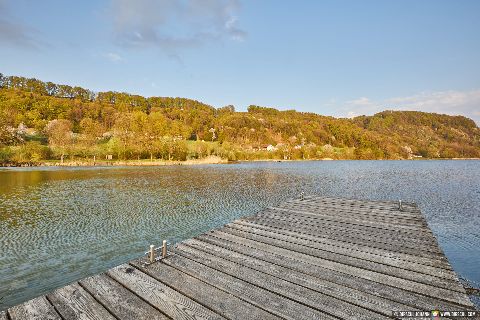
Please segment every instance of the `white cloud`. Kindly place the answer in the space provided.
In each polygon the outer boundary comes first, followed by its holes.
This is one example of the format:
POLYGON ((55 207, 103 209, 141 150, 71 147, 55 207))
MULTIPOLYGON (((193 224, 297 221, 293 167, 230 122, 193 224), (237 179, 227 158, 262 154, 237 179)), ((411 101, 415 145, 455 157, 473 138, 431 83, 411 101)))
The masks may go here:
POLYGON ((124 61, 124 60, 119 54, 110 52, 108 53, 106 53, 103 55, 104 57, 112 62, 117 63, 124 61))
POLYGON ((422 92, 414 95, 403 97, 395 97, 383 100, 377 101, 372 100, 366 97, 362 97, 351 101, 347 101, 339 111, 340 115, 350 117, 361 115, 368 115, 385 110, 410 110, 430 112, 454 115, 461 115, 474 119, 479 125, 480 121, 480 89, 475 90, 461 91, 448 90, 450 91, 426 92, 422 92))
POLYGON ((182 1, 172 0, 111 0, 111 16, 115 40, 120 45, 128 47, 158 47, 172 55, 182 48, 200 45, 206 42, 226 38, 237 40, 242 40, 247 36, 245 32, 237 27, 237 18, 236 14, 239 10, 238 0, 186 0, 182 1))

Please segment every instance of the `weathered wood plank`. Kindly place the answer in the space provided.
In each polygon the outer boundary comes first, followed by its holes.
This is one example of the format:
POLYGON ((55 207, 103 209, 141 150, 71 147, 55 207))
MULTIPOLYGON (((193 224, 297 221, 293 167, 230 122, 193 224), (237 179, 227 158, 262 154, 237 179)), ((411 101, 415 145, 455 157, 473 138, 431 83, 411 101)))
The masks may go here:
POLYGON ((325 214, 346 216, 354 214, 359 219, 389 222, 408 225, 413 225, 426 226, 425 221, 421 215, 410 215, 408 216, 396 214, 396 211, 386 211, 380 210, 374 211, 366 209, 359 209, 355 207, 348 207, 350 208, 331 206, 314 205, 303 203, 292 204, 285 203, 277 207, 287 209, 294 209, 303 210, 312 213, 320 212, 325 214))
POLYGON ((324 214, 323 211, 318 212, 313 212, 290 209, 277 210, 272 208, 268 208, 259 212, 253 216, 263 217, 261 216, 274 215, 288 217, 294 217, 303 219, 307 219, 312 222, 323 223, 339 223, 339 225, 346 225, 365 230, 377 230, 383 232, 387 230, 397 235, 419 237, 424 241, 430 241, 435 240, 434 235, 426 227, 419 230, 407 230, 403 228, 397 228, 394 223, 381 225, 361 221, 350 219, 351 217, 355 218, 355 214, 351 213, 349 217, 344 217, 333 214, 324 214))
POLYGON ((0 311, 0 320, 9 320, 7 317, 7 312, 5 311, 0 311))
POLYGON ((458 285, 458 278, 453 272, 443 269, 420 264, 413 261, 404 261, 397 258, 392 258, 378 251, 372 253, 367 250, 362 250, 362 247, 348 245, 344 243, 332 242, 295 232, 286 231, 264 228, 260 228, 255 225, 248 225, 235 222, 228 225, 229 226, 244 231, 286 241, 335 254, 339 254, 347 256, 350 258, 364 260, 373 263, 385 265, 385 270, 391 270, 395 273, 397 268, 408 271, 411 271, 425 275, 425 280, 428 284, 431 279, 435 281, 449 281, 454 285, 458 285))
POLYGON ((194 301, 139 270, 131 266, 125 264, 109 270, 107 274, 140 297, 147 301, 168 316, 175 319, 224 319, 224 318, 194 301))
POLYGON ((22 304, 13 307, 8 310, 11 320, 62 320, 62 319, 55 309, 45 297, 46 296, 41 296, 28 301, 22 304))
POLYGON ((394 225, 386 225, 388 224, 381 225, 374 223, 363 222, 358 220, 327 215, 318 215, 303 211, 278 210, 272 209, 267 209, 260 212, 256 215, 251 217, 270 219, 273 215, 273 217, 289 219, 297 219, 308 221, 308 223, 317 224, 331 224, 346 227, 346 226, 371 232, 375 231, 382 232, 388 232, 395 236, 400 236, 409 237, 413 239, 417 239, 420 241, 431 242, 435 241, 433 234, 428 233, 423 230, 418 231, 412 230, 406 230, 402 228, 398 228, 394 225))
POLYGON ((240 253, 303 273, 307 274, 316 278, 340 285, 348 288, 360 291, 365 294, 374 293, 378 298, 377 302, 381 302, 383 298, 392 302, 406 305, 423 310, 432 310, 436 309, 453 310, 458 309, 459 305, 440 300, 433 297, 423 296, 417 293, 354 276, 334 270, 328 269, 318 265, 313 264, 309 261, 301 261, 294 255, 285 256, 280 254, 275 250, 271 250, 268 246, 258 243, 254 246, 247 242, 242 241, 238 242, 221 238, 217 238, 216 234, 210 233, 201 235, 195 238, 202 241, 213 244, 226 249, 240 253))
MULTIPOLYGON (((410 291, 437 298, 440 297, 444 300, 468 306, 472 305, 464 293, 436 287, 426 284, 404 279, 381 273, 344 264, 340 262, 333 261, 312 255, 310 251, 297 246, 286 243, 279 243, 278 241, 266 238, 260 240, 259 237, 246 234, 241 236, 235 235, 230 228, 229 232, 219 231, 212 232, 220 237, 229 235, 241 238, 240 241, 247 242, 254 246, 260 242, 271 247, 271 249, 284 256, 294 256, 299 260, 318 265, 331 270, 335 270, 388 285, 395 286, 410 291)), ((235 232, 240 234, 242 232, 235 232)))
POLYGON ((379 256, 412 263, 416 266, 417 265, 428 266, 442 269, 454 273, 448 263, 443 261, 439 261, 435 259, 418 256, 411 254, 406 254, 399 252, 390 251, 382 248, 377 248, 356 243, 352 245, 352 241, 339 240, 322 236, 319 232, 313 232, 295 227, 287 224, 277 225, 273 223, 267 225, 256 222, 241 220, 237 220, 232 223, 236 224, 250 226, 274 232, 282 233, 288 235, 302 237, 334 247, 342 247, 351 251, 358 251, 358 254, 376 255, 379 256))
POLYGON ((339 216, 323 214, 318 212, 316 213, 312 213, 308 211, 295 209, 285 209, 277 207, 269 207, 270 210, 287 212, 294 213, 301 213, 305 215, 312 215, 312 217, 321 217, 334 220, 341 222, 347 222, 356 223, 361 225, 372 226, 376 226, 385 229, 390 229, 401 230, 407 233, 413 233, 426 235, 430 234, 428 230, 422 226, 415 226, 397 225, 393 226, 390 224, 385 222, 377 221, 363 220, 356 215, 346 216, 339 216))
POLYGON ((218 289, 207 283, 199 280, 168 265, 163 263, 157 263, 144 267, 140 261, 136 260, 130 263, 141 270, 159 281, 164 283, 184 295, 209 308, 219 314, 229 319, 280 319, 280 318, 240 299, 233 295, 218 289))
POLYGON ((290 203, 287 202, 276 205, 279 207, 286 208, 292 208, 298 206, 302 206, 310 208, 316 211, 328 211, 332 212, 336 211, 343 212, 349 212, 360 215, 363 214, 372 215, 385 216, 393 218, 406 219, 421 220, 422 218, 421 212, 417 209, 409 211, 406 210, 400 211, 396 208, 392 210, 387 209, 383 209, 367 208, 359 206, 347 206, 335 204, 331 204, 313 203, 304 202, 290 203))
POLYGON ((230 224, 221 230, 225 232, 256 241, 262 242, 309 255, 344 265, 381 274, 392 277, 400 281, 403 280, 413 281, 422 284, 459 292, 464 292, 462 287, 459 283, 452 280, 436 277, 426 274, 403 269, 352 257, 309 246, 307 241, 297 238, 288 237, 279 234, 264 232, 257 233, 252 230, 252 232, 242 230, 236 225, 230 224))
POLYGON ((262 216, 257 216, 245 218, 242 220, 248 220, 269 223, 275 222, 292 223, 299 228, 303 227, 311 230, 320 231, 319 233, 327 235, 333 234, 364 239, 369 239, 373 242, 382 243, 391 246, 391 245, 402 246, 406 248, 412 248, 419 245, 425 246, 428 245, 435 249, 436 256, 441 256, 441 251, 436 246, 438 245, 431 238, 417 237, 414 235, 404 235, 386 230, 358 228, 355 226, 340 223, 333 221, 312 220, 301 216, 287 215, 267 214, 262 216), (323 230, 326 226, 329 230, 323 230))
POLYGON ((108 311, 91 296, 77 283, 75 283, 56 290, 53 293, 46 295, 49 300, 64 319, 87 320, 103 320, 116 319, 108 311))
POLYGON ((378 296, 340 285, 334 282, 327 281, 283 266, 255 258, 240 252, 231 250, 197 239, 190 239, 182 243, 189 246, 215 255, 222 258, 248 267, 288 281, 331 296, 352 304, 369 309, 387 316, 391 316, 391 310, 410 310, 413 308, 404 304, 388 300, 378 296))
MULTIPOLYGON (((295 215, 281 215, 268 213, 268 214, 243 218, 242 220, 266 223, 282 222, 284 223, 291 224, 297 228, 306 228, 313 231, 323 231, 318 233, 323 235, 326 231, 326 235, 334 233, 351 237, 357 237, 362 239, 366 238, 368 239, 373 237, 373 241, 390 245, 401 245, 407 248, 411 248, 418 245, 435 247, 439 244, 431 237, 416 237, 415 235, 405 234, 389 231, 347 224, 341 224, 333 221, 317 220, 295 215), (329 230, 324 230, 326 226, 329 230)), ((441 255, 441 251, 437 248, 436 249, 437 255, 441 255)))
MULTIPOLYGON (((331 197, 317 196, 313 196, 307 198, 303 201, 299 199, 288 201, 289 202, 299 203, 304 202, 326 203, 337 205, 348 206, 352 206, 369 209, 389 210, 396 211, 398 210, 398 201, 388 201, 368 200, 348 199, 331 197)), ((406 211, 410 210, 414 211, 418 211, 417 206, 413 203, 402 201, 402 205, 406 211)))
POLYGON ((173 267, 212 285, 254 305, 278 316, 285 319, 333 319, 332 317, 291 300, 260 287, 254 285, 230 275, 220 272, 202 264, 175 254, 162 261, 173 267))
POLYGON ((101 274, 84 279, 80 281, 80 285, 85 289, 98 301, 119 319, 140 319, 168 319, 167 317, 147 303, 105 274, 101 274))
POLYGON ((366 320, 377 319, 387 319, 388 317, 370 311, 370 310, 356 306, 339 299, 299 285, 244 266, 237 264, 203 251, 181 244, 175 250, 176 253, 198 262, 204 264, 221 272, 235 276, 242 280, 247 281, 255 285, 267 288, 269 290, 293 300, 337 317, 349 319, 353 317, 366 320))
MULTIPOLYGON (((309 197, 302 200, 299 198, 285 201, 284 203, 310 203, 317 204, 334 205, 351 206, 363 208, 383 210, 398 210, 398 200, 392 201, 364 200, 339 198, 332 197, 318 196, 309 197)), ((415 203, 402 200, 402 206, 407 210, 415 211, 416 209, 418 212, 418 207, 415 203)), ((404 214, 404 211, 400 212, 404 214)))
MULTIPOLYGON (((308 202, 310 201, 299 201, 297 202, 285 202, 278 205, 278 207, 287 208, 292 208, 298 206, 302 206, 310 208, 316 211, 322 210, 330 211, 349 212, 357 214, 377 215, 380 216, 393 217, 403 219, 423 220, 421 215, 420 210, 416 209, 412 210, 406 210, 400 211, 398 208, 398 204, 396 204, 395 209, 390 209, 384 208, 380 209, 376 208, 370 208, 358 205, 345 205, 334 203, 308 202)), ((405 207, 402 203, 402 208, 406 208, 405 207)))
POLYGON ((382 249, 410 254, 447 261, 440 250, 434 245, 429 246, 429 250, 428 251, 417 248, 423 248, 425 244, 416 240, 408 241, 393 238, 389 239, 383 238, 389 231, 384 231, 383 236, 376 233, 369 234, 365 233, 348 233, 348 229, 341 233, 336 226, 330 226, 328 223, 321 227, 313 223, 308 224, 309 221, 296 220, 291 218, 281 218, 271 217, 268 220, 255 217, 242 220, 251 221, 260 224, 264 224, 271 225, 275 223, 279 225, 290 225, 301 230, 308 230, 317 234, 320 236, 341 240, 350 241, 382 249))
POLYGON ((341 209, 349 209, 362 210, 376 212, 392 212, 392 213, 404 216, 413 216, 417 214, 420 210, 415 206, 404 201, 402 201, 402 211, 399 210, 399 205, 398 201, 393 202, 388 205, 380 205, 376 204, 370 205, 367 203, 363 203, 363 200, 357 203, 335 202, 334 200, 333 202, 325 200, 311 200, 307 199, 303 200, 297 199, 298 200, 286 201, 278 204, 281 205, 302 205, 318 206, 333 207, 341 209))
MULTIPOLYGON (((396 209, 398 205, 398 200, 374 200, 364 199, 348 198, 332 196, 325 196, 311 195, 310 200, 315 202, 322 201, 329 201, 342 204, 368 207, 372 207, 391 208, 396 209)), ((418 207, 414 202, 402 201, 405 206, 414 209, 418 207)))

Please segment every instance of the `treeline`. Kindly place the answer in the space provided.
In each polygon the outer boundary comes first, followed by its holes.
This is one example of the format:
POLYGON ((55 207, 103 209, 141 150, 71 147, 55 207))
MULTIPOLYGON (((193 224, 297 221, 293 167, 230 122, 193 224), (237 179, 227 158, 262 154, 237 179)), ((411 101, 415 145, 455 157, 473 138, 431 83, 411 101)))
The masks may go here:
POLYGON ((145 97, 118 92, 95 92, 76 86, 60 85, 35 79, 0 74, 0 163, 36 163, 45 160, 81 159, 102 158, 111 155, 113 159, 147 159, 182 160, 203 158, 211 155, 215 155, 232 160, 255 159, 315 159, 322 158, 345 159, 403 159, 417 157, 437 158, 468 157, 480 157, 480 132, 473 120, 460 116, 451 116, 418 112, 401 112, 385 111, 372 116, 363 116, 352 119, 340 119, 292 110, 284 111, 251 105, 246 112, 236 112, 233 106, 218 108, 190 99, 163 97, 145 97))

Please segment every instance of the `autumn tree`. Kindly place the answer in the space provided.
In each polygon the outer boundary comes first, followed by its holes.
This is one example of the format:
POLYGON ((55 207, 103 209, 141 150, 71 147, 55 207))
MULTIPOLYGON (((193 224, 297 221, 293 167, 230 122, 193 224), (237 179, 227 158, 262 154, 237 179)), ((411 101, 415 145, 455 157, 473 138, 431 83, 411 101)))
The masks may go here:
POLYGON ((60 154, 61 163, 63 163, 67 147, 71 144, 73 140, 72 133, 72 129, 73 125, 70 121, 62 119, 57 119, 49 122, 47 125, 45 130, 48 137, 48 141, 50 146, 59 150, 60 154))

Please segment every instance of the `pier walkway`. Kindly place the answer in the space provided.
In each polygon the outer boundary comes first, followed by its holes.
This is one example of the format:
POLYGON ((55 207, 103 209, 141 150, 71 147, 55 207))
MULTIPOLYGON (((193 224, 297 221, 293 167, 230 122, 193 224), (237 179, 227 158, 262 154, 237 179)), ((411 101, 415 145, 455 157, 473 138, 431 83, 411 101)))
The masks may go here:
POLYGON ((36 319, 270 319, 393 319, 393 311, 475 310, 416 204, 390 201, 366 201, 320 197, 306 197, 301 199, 287 201, 175 245, 164 258, 148 265, 148 258, 140 258, 111 269, 104 273, 77 282, 11 308, 0 314, 0 320, 36 319))

